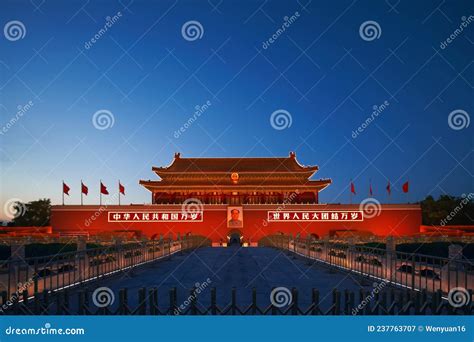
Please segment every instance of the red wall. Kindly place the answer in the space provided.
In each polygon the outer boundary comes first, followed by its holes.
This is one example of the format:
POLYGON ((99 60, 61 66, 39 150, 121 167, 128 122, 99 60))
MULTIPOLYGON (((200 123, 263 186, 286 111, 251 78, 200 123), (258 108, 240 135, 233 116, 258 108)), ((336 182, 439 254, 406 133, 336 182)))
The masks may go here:
MULTIPOLYGON (((112 211, 171 210, 181 211, 181 205, 116 205, 104 207, 87 205, 68 205, 64 206, 52 206, 51 224, 55 233, 68 234, 88 231, 92 235, 104 233, 114 234, 121 230, 130 230, 137 231, 149 237, 162 234, 166 236, 171 233, 175 238, 178 233, 184 235, 189 232, 209 237, 213 242, 226 241, 230 230, 227 226, 227 205, 204 205, 204 217, 203 222, 154 222, 114 223, 108 222, 108 211, 112 211)), ((421 208, 417 205, 404 205, 388 204, 382 205, 379 215, 372 218, 365 217, 363 222, 266 222, 267 211, 274 210, 359 210, 359 205, 285 205, 284 209, 279 205, 243 205, 243 216, 244 226, 241 230, 244 242, 256 242, 264 236, 280 232, 294 234, 300 233, 303 238, 308 234, 317 234, 320 238, 336 230, 348 230, 369 231, 376 235, 383 236, 391 235, 396 236, 405 236, 419 233, 419 228, 421 224, 421 208)))

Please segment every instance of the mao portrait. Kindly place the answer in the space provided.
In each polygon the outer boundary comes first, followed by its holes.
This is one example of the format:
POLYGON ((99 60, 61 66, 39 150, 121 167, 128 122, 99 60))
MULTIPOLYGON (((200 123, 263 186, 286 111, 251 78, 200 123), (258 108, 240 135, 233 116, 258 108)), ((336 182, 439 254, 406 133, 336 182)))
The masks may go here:
POLYGON ((230 228, 236 228, 243 227, 243 216, 242 207, 228 207, 227 214, 227 220, 228 224, 226 225, 230 228))

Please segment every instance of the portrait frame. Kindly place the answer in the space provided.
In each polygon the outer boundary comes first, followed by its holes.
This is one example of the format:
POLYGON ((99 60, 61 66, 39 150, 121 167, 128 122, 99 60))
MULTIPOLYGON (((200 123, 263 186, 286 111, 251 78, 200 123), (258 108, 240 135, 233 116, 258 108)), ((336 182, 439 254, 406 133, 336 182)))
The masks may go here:
POLYGON ((243 226, 243 207, 241 206, 231 206, 227 207, 227 227, 230 228, 242 228, 243 226), (235 216, 235 211, 234 213, 232 212, 236 210, 238 211, 238 217, 235 216))

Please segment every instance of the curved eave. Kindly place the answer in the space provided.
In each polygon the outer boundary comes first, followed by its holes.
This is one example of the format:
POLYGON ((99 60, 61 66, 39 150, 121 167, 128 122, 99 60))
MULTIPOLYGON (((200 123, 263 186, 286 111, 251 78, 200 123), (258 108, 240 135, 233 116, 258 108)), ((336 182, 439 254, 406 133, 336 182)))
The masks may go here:
POLYGON ((247 185, 231 184, 225 185, 203 184, 194 185, 174 183, 176 184, 167 184, 160 181, 148 181, 140 180, 139 184, 143 186, 150 191, 158 190, 169 191, 178 190, 201 189, 206 188, 210 191, 217 190, 229 190, 229 191, 241 189, 249 190, 256 189, 254 190, 263 189, 287 189, 291 190, 298 189, 304 189, 322 191, 333 182, 329 178, 324 180, 307 181, 310 183, 300 184, 291 184, 287 185, 283 184, 265 184, 259 185, 253 184, 247 185))
MULTIPOLYGON (((332 179, 325 179, 323 180, 319 180, 315 182, 318 182, 323 185, 322 186, 320 190, 318 191, 321 191, 328 187, 331 183, 332 185, 332 179)), ((310 182, 312 182, 311 180, 310 182)))
POLYGON ((292 158, 298 167, 303 171, 312 172, 312 174, 313 174, 319 170, 319 167, 315 165, 310 166, 312 165, 305 166, 298 162, 299 161, 295 158, 297 157, 295 156, 292 158))
MULTIPOLYGON (((177 171, 169 171, 168 169, 156 167, 152 167, 152 171, 156 173, 160 178, 166 178, 166 176, 181 175, 185 174, 188 175, 216 175, 220 174, 224 176, 229 175, 230 171, 191 171, 187 172, 177 171)), ((245 175, 254 174, 268 174, 275 175, 280 174, 284 175, 291 174, 308 174, 308 178, 310 177, 319 170, 318 166, 309 166, 311 167, 306 167, 300 170, 276 171, 241 171, 235 170, 240 174, 247 174, 245 175)))
MULTIPOLYGON (((236 170, 216 171, 193 171, 183 170, 177 171, 174 169, 178 168, 177 163, 181 160, 187 160, 184 158, 174 158, 171 164, 165 167, 159 167, 153 166, 151 170, 159 176, 169 174, 180 174, 184 173, 195 174, 213 174, 218 173, 227 174, 230 172, 236 172, 244 174, 259 173, 300 173, 305 172, 313 174, 319 170, 318 166, 314 165, 305 166, 299 163, 296 159, 296 157, 290 157, 285 160, 291 160, 294 165, 296 169, 294 170, 286 169, 288 170, 266 170, 258 171, 260 170, 248 171, 239 171, 237 166, 236 170)), ((244 158, 247 159, 251 159, 257 163, 264 161, 272 158, 244 158)), ((230 158, 201 158, 208 160, 217 159, 221 160, 230 158)))

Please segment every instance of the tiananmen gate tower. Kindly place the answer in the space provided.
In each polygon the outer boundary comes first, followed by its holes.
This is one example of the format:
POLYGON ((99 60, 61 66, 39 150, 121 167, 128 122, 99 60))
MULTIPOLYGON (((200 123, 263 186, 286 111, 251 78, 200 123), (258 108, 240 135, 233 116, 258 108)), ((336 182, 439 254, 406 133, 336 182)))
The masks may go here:
POLYGON ((345 236, 352 235, 405 236, 419 233, 421 222, 421 210, 419 205, 403 204, 385 204, 370 208, 357 204, 320 204, 319 193, 332 183, 330 179, 311 179, 318 170, 318 166, 304 166, 299 163, 294 152, 290 152, 289 157, 277 158, 183 158, 178 152, 169 166, 151 168, 159 178, 155 180, 140 180, 139 184, 150 190, 151 204, 109 205, 57 205, 52 207, 51 222, 54 232, 63 235, 108 235, 112 236, 129 235, 156 239, 162 236, 174 238, 188 234, 206 235, 216 245, 240 240, 245 245, 255 245, 262 237, 280 233, 298 235, 302 237, 345 236))

